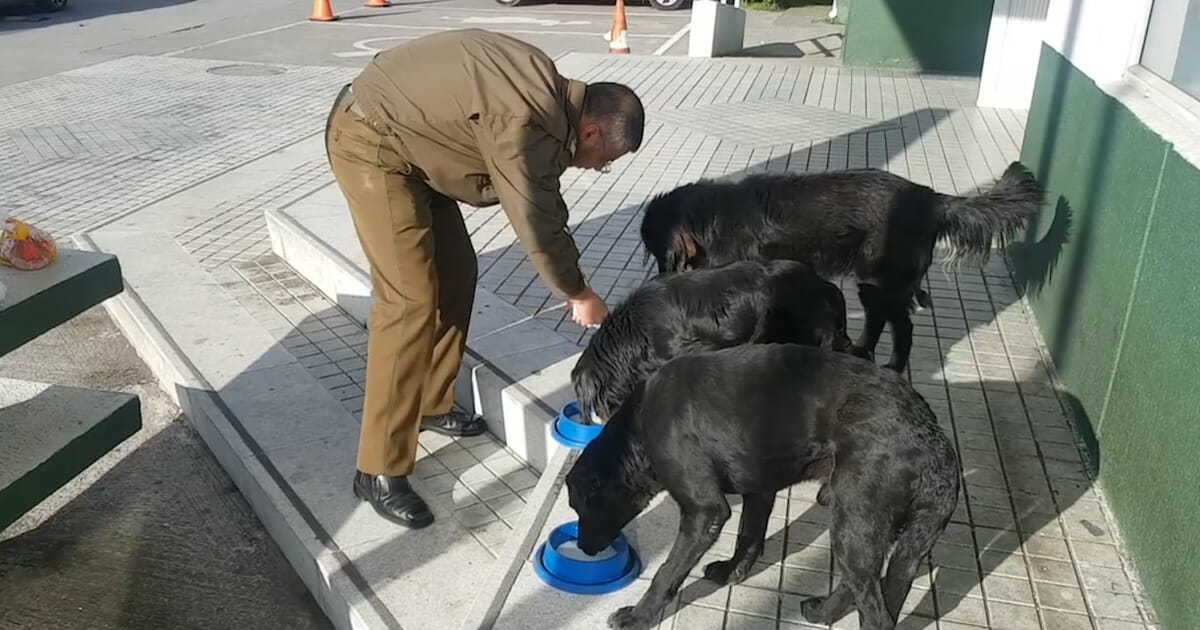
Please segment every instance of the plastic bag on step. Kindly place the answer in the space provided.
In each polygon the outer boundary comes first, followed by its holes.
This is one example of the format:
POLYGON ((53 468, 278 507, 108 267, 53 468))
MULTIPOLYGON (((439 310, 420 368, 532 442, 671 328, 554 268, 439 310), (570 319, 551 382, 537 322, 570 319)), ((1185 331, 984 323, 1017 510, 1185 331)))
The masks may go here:
POLYGON ((49 234, 27 223, 10 217, 0 227, 0 265, 10 266, 22 270, 36 270, 46 267, 57 259, 57 249, 55 241, 49 234))

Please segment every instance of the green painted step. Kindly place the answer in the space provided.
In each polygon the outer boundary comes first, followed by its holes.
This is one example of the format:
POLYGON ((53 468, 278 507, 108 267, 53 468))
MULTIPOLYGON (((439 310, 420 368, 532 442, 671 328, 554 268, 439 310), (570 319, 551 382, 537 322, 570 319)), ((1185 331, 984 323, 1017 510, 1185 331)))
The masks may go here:
POLYGON ((75 317, 90 308, 123 291, 123 282, 119 262, 114 255, 60 248, 58 259, 44 269, 33 271, 23 271, 0 266, 0 283, 7 287, 6 295, 0 303, 0 357, 75 317))
POLYGON ((5 378, 0 378, 0 531, 5 528, 141 428, 142 422, 140 399, 132 394, 93 390, 5 378))

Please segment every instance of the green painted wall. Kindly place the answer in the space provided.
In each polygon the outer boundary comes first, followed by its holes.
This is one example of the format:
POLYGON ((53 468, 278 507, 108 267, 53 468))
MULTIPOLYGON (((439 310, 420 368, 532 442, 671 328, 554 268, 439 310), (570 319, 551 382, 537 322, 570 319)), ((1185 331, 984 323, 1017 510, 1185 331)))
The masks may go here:
POLYGON ((841 60, 845 65, 898 68, 978 76, 981 71, 994 0, 956 0, 952 2, 941 0, 839 0, 839 19, 846 23, 841 60))
POLYGON ((1200 615, 1200 599, 1195 596, 1200 577, 1200 350, 1200 266, 1195 253, 1200 239, 1200 173, 1174 152, 1173 148, 1054 50, 1044 45, 1020 159, 1046 184, 1052 201, 1013 258, 1065 386, 1075 398, 1099 477, 1164 629, 1192 629, 1200 615))

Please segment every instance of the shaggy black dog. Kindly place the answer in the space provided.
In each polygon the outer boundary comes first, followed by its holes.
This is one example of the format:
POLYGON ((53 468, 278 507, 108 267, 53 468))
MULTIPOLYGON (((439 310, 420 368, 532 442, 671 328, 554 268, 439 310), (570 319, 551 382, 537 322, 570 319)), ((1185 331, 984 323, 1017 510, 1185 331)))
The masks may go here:
POLYGON ((699 559, 713 545, 731 513, 725 494, 741 494, 744 502, 733 558, 705 566, 705 577, 720 584, 741 582, 763 551, 766 528, 776 493, 796 482, 828 475, 832 498, 831 540, 841 580, 828 596, 810 598, 800 604, 804 618, 824 626, 857 608, 863 630, 893 629, 920 565, 944 530, 956 506, 961 471, 956 452, 927 403, 899 374, 849 355, 796 344, 752 344, 680 357, 665 364, 625 403, 582 452, 566 478, 569 503, 579 517, 579 549, 596 555, 664 488, 680 508, 679 531, 667 558, 636 606, 621 608, 609 617, 609 627, 625 630, 651 628, 699 559), (887 554, 894 543, 885 578, 880 579, 887 554))
POLYGON ((783 260, 768 261, 748 260, 693 272, 659 274, 642 285, 616 306, 589 342, 570 374, 583 417, 609 419, 629 394, 666 361, 684 353, 722 348, 747 343, 792 342, 846 351, 853 345, 846 331, 846 300, 838 287, 816 275, 804 264, 783 260))
POLYGON ((1018 162, 1012 162, 992 189, 974 196, 950 196, 879 169, 855 169, 806 174, 759 174, 735 183, 702 180, 654 197, 645 208, 640 234, 648 257, 653 256, 660 271, 676 271, 724 264, 734 260, 757 257, 794 259, 808 264, 826 279, 852 273, 858 280, 860 298, 866 314, 865 327, 856 345, 872 357, 885 323, 891 325, 894 349, 887 367, 903 372, 911 350, 913 302, 930 307, 929 296, 919 288, 933 257, 934 244, 944 239, 950 244, 949 266, 967 261, 986 263, 994 238, 1006 246, 1042 204, 1045 193, 1032 174, 1018 162))

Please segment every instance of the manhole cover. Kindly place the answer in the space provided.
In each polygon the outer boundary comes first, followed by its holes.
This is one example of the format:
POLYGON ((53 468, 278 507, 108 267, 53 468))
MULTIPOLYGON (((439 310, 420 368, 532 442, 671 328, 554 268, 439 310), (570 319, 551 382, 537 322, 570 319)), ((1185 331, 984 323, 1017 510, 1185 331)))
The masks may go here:
POLYGON ((283 68, 265 65, 247 64, 234 64, 209 68, 207 72, 218 75, 239 76, 268 76, 281 74, 287 71, 283 68))

